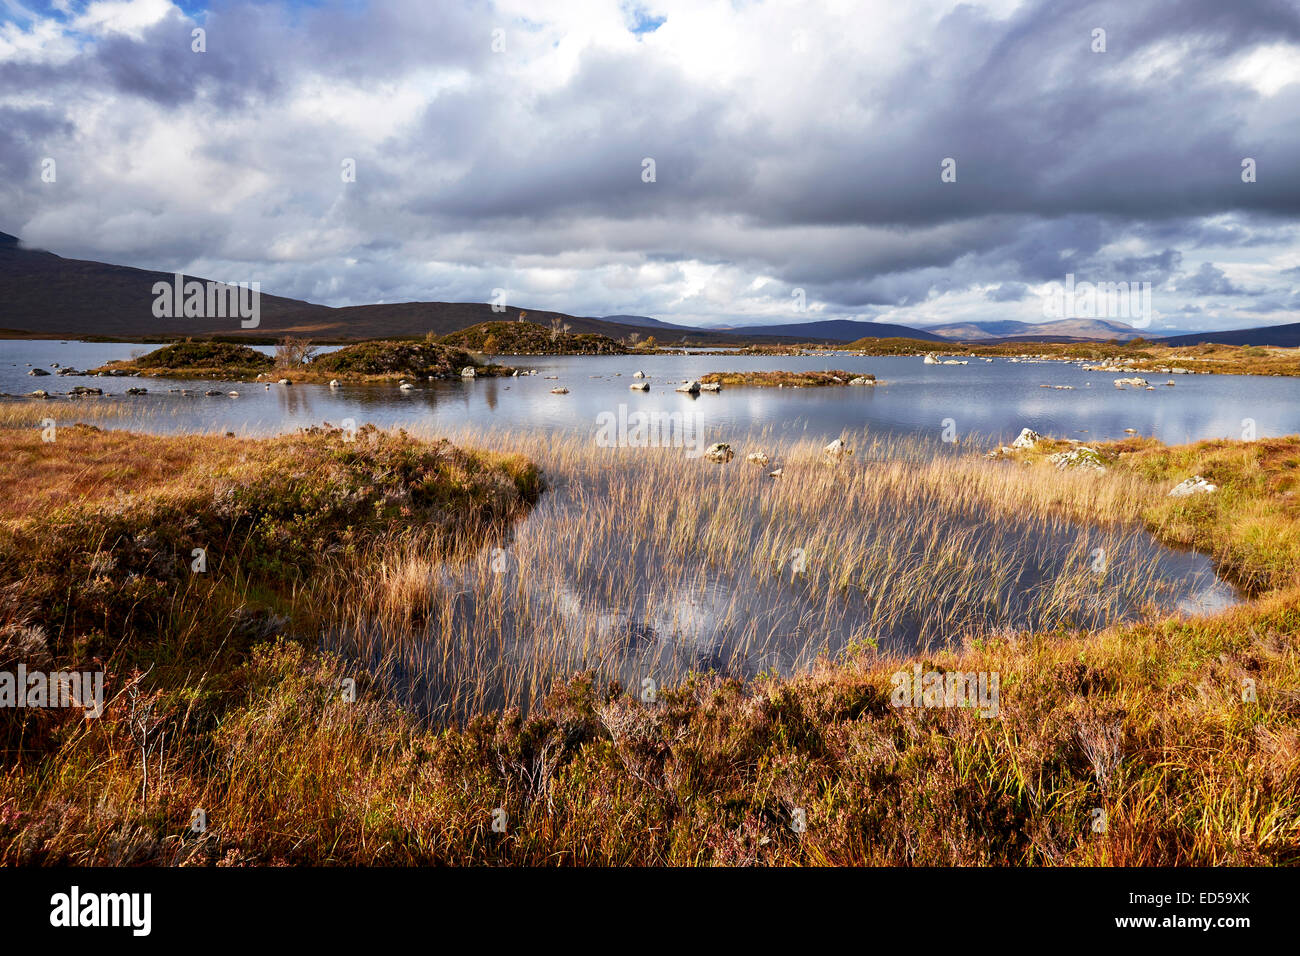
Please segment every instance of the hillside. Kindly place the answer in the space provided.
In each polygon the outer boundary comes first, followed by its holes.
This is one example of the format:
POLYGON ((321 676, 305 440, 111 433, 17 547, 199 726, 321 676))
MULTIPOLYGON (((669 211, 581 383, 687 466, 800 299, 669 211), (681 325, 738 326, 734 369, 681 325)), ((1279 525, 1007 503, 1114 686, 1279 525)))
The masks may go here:
MULTIPOLYGON (((95 336, 112 338, 165 340, 177 336, 212 336, 271 341, 287 333, 308 336, 317 341, 382 338, 422 338, 428 334, 443 335, 485 322, 520 316, 519 308, 509 308, 506 313, 494 312, 489 303, 413 302, 363 305, 335 308, 261 292, 259 326, 243 330, 237 318, 158 318, 153 315, 155 282, 173 283, 175 274, 87 260, 67 259, 47 251, 25 248, 17 237, 0 232, 0 333, 49 337, 95 336)), ((645 327, 548 311, 524 310, 529 319, 548 326, 554 321, 568 324, 572 333, 594 333, 614 338, 655 335, 661 340, 667 340, 663 326, 645 327)), ((696 344, 734 344, 733 336, 683 331, 696 344)), ((210 281, 207 277, 186 274, 185 280, 210 281)))
POLYGON ((1300 346, 1300 322, 1281 325, 1216 332, 1199 332, 1168 337, 1159 339, 1161 344, 1173 346, 1190 346, 1204 343, 1234 345, 1272 346, 1291 348, 1300 346))
POLYGON ((628 350, 620 343, 602 334, 564 332, 561 327, 548 328, 529 321, 496 321, 483 323, 444 336, 441 341, 448 346, 476 351, 491 355, 504 354, 622 354, 628 350))
POLYGON ((1063 319, 1038 323, 1031 323, 1011 320, 946 324, 928 327, 929 331, 953 340, 971 342, 995 340, 1017 341, 1032 340, 1060 341, 1113 340, 1125 341, 1144 336, 1142 331, 1124 322, 1092 319, 1063 319))

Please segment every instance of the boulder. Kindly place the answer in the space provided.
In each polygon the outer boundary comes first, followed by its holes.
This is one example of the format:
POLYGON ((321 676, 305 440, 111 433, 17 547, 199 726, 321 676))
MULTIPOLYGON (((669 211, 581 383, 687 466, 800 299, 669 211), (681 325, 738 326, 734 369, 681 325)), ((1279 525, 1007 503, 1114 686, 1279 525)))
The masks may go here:
POLYGON ((876 383, 874 379, 863 377, 857 377, 852 379, 847 383, 851 386, 874 386, 876 383))
POLYGON ((638 383, 633 383, 629 385, 629 389, 633 390, 637 390, 645 392, 649 391, 650 387, 648 382, 642 382, 638 383))
POLYGON ((286 385, 286 386, 291 384, 290 380, 286 378, 282 378, 278 380, 278 384, 282 385, 286 385))
POLYGON ((1068 451, 1054 454, 1048 457, 1048 461, 1061 470, 1080 468, 1086 470, 1100 472, 1106 472, 1104 460, 1097 450, 1088 446, 1081 445, 1068 451))
POLYGON ((560 386, 555 388, 551 389, 551 394, 560 394, 560 395, 569 393, 567 387, 560 386))
POLYGON ((1199 475, 1194 475, 1175 486, 1169 493, 1169 497, 1185 497, 1201 493, 1212 493, 1218 490, 1216 485, 1199 475))
POLYGON ((329 381, 329 388, 333 389, 341 387, 341 383, 336 379, 329 381))
POLYGON ((461 373, 460 372, 462 378, 475 378, 477 373, 474 367, 467 366, 462 368, 461 373))
POLYGON ((1148 386, 1148 382, 1144 379, 1139 377, 1115 378, 1114 383, 1116 387, 1122 388, 1127 385, 1137 388, 1144 388, 1148 386))
POLYGON ((1025 426, 1012 444, 1012 449, 1033 449, 1042 438, 1040 434, 1025 426))
POLYGON ((923 360, 924 364, 931 365, 936 365, 940 363, 935 353, 927 353, 923 360))
POLYGON ((699 382, 695 380, 691 380, 680 386, 675 391, 691 394, 698 394, 701 390, 701 386, 699 382))
POLYGON ((710 445, 704 454, 704 458, 708 461, 715 463, 727 463, 734 457, 734 453, 731 447, 728 443, 721 442, 710 445))
POLYGON ((147 389, 142 387, 134 387, 126 389, 125 395, 142 395, 147 394, 147 389))
POLYGON ((41 368, 33 368, 28 373, 29 376, 47 376, 51 374, 49 371, 41 368))
POLYGON ((643 371, 639 370, 633 374, 632 378, 642 379, 647 377, 643 371))
POLYGON ((837 460, 843 457, 852 455, 853 451, 842 438, 838 438, 833 441, 824 447, 825 454, 831 459, 837 460))
POLYGON ((706 392, 712 392, 716 393, 721 391, 721 383, 704 383, 700 385, 700 390, 706 392))
POLYGON ((746 461, 752 463, 760 465, 767 465, 771 459, 762 451, 750 453, 746 456, 746 461))

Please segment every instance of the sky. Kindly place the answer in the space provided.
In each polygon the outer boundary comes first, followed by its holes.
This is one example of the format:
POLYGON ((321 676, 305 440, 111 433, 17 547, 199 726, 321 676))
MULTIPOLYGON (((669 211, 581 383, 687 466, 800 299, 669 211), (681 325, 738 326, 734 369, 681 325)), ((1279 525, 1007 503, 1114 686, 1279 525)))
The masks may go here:
POLYGON ((1244 328, 1300 320, 1300 0, 1151 0, 977 3, 528 0, 174 4, 168 0, 0 0, 0 230, 62 255, 260 284, 264 291, 332 305, 422 300, 490 302, 583 315, 638 314, 686 324, 743 325, 848 317, 917 326, 992 320, 1044 321, 1049 293, 1067 281, 1150 283, 1152 331, 1244 328))

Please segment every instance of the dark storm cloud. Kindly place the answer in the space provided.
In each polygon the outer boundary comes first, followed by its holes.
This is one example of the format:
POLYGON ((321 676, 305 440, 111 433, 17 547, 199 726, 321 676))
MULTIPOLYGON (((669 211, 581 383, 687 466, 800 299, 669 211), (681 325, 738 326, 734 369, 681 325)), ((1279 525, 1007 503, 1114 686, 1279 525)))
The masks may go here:
MULTIPOLYGON (((42 105, 0 106, 0 163, 5 231, 20 232, 28 222, 92 255, 98 236, 115 234, 113 250, 147 265, 172 266, 196 259, 250 263, 291 287, 339 302, 467 289, 473 295, 526 261, 576 271, 569 311, 593 311, 606 304, 608 270, 643 264, 697 262, 803 289, 832 312, 909 306, 981 288, 975 299, 1012 306, 1028 297, 1030 284, 1079 278, 1176 284, 1183 295, 1247 296, 1242 287, 1210 262, 1184 273, 1183 258, 1198 249, 1273 248, 1294 242, 1300 206, 1300 83, 1267 94, 1231 78, 1230 66, 1261 46, 1300 41, 1300 9, 1277 0, 1075 3, 1026 2, 1008 16, 961 4, 897 39, 890 62, 856 54, 846 37, 814 30, 814 56, 775 53, 739 79, 713 80, 668 46, 673 13, 632 47, 587 41, 564 70, 540 66, 567 37, 548 33, 541 9, 522 17, 488 3, 325 4, 292 10, 263 4, 218 4, 198 20, 173 9, 148 28, 100 34, 68 57, 0 57, 2 88, 42 93, 42 105), (203 161, 187 182, 207 203, 145 184, 123 189, 107 168, 81 191, 33 192, 29 170, 54 149, 90 152, 116 125, 120 138, 161 123, 222 129, 188 144, 184 155, 203 161), (78 103, 110 101, 115 119, 92 126, 78 103), (404 105, 413 77, 428 77, 428 93, 415 109, 404 105), (357 161, 358 181, 342 189, 337 171, 343 157, 357 161), (191 53, 190 30, 207 29, 207 53, 191 53), (1257 182, 1241 181, 1245 156, 1258 161, 1257 182), (941 182, 940 162, 956 160, 956 183, 941 182), (1093 29, 1106 30, 1106 53, 1091 51, 1093 29), (645 157, 655 160, 655 183, 641 181, 645 157), (492 30, 509 35, 504 52, 493 52, 492 30), (412 262, 437 263, 435 278, 411 269, 412 262), (392 87, 392 111, 372 102, 392 87), (356 89, 373 97, 348 108, 356 89)), ((647 288, 618 311, 661 311, 671 299, 703 301, 697 293, 647 288)), ((631 26, 650 28, 645 10, 628 6, 631 26)), ((758 7, 733 10, 738 18, 769 12, 758 7)))

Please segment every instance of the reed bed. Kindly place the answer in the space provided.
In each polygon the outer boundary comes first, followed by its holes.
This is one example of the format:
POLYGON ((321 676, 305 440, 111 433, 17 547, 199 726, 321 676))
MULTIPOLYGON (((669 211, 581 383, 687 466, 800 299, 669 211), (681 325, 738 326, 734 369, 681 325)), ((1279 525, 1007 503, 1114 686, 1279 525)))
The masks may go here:
POLYGON ((1012 632, 1092 628, 1170 609, 1176 598, 1214 580, 1209 568, 1176 567, 1138 524, 1136 508, 1156 494, 1137 477, 1102 483, 1087 475, 1031 473, 913 440, 845 436, 861 453, 830 464, 820 442, 761 439, 766 454, 783 467, 780 479, 739 458, 723 466, 688 458, 680 448, 600 448, 588 438, 478 433, 453 438, 518 449, 540 464, 550 486, 548 497, 506 539, 489 543, 466 562, 445 562, 438 552, 396 547, 359 581, 339 567, 340 616, 327 625, 326 647, 364 660, 384 673, 396 697, 440 718, 458 718, 503 705, 527 708, 565 676, 587 670, 629 686, 672 684, 697 671, 747 678, 768 670, 787 676, 848 651, 898 655, 1012 632))

